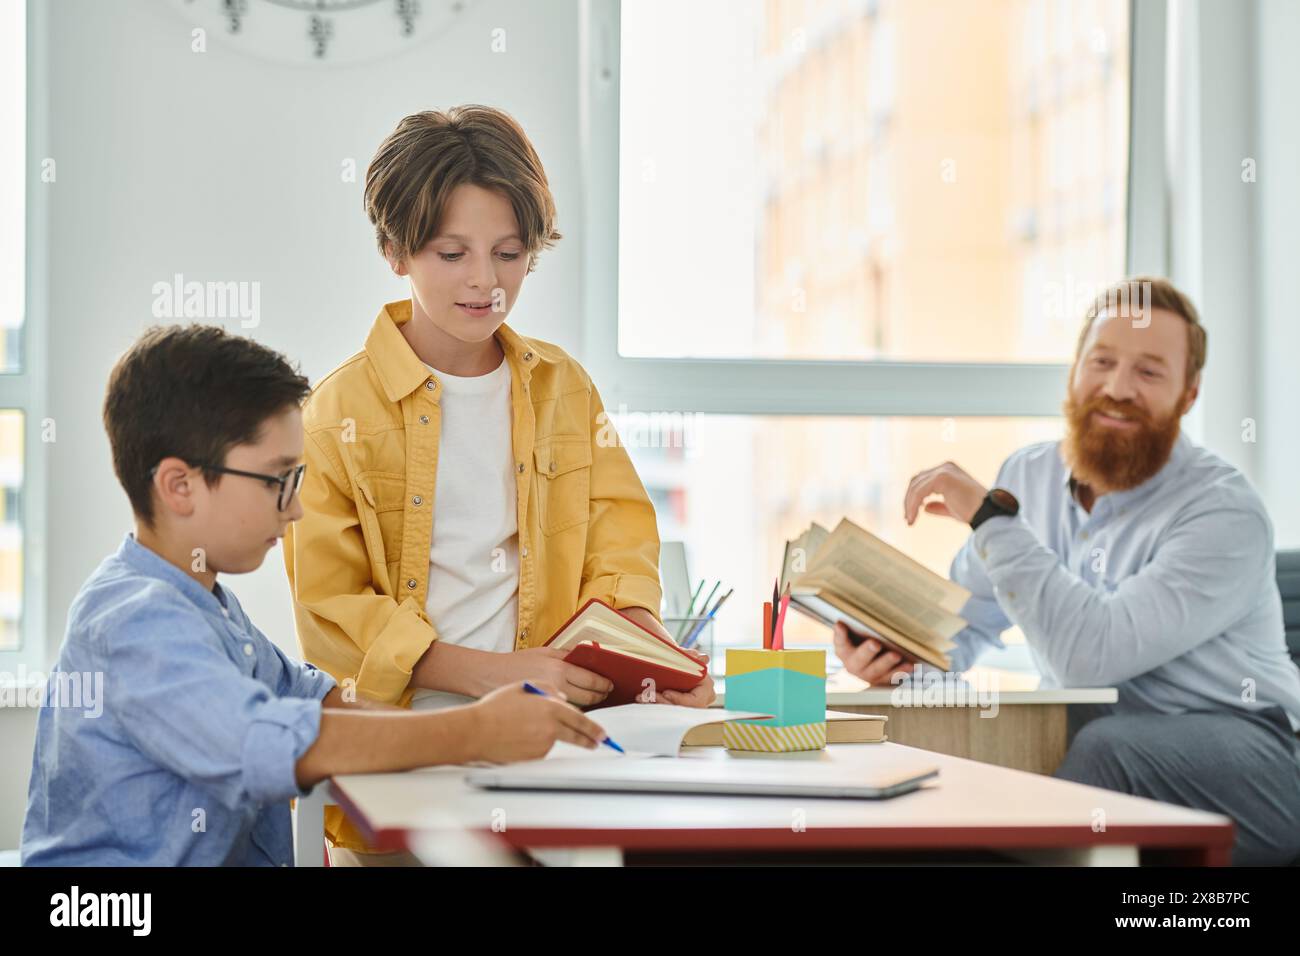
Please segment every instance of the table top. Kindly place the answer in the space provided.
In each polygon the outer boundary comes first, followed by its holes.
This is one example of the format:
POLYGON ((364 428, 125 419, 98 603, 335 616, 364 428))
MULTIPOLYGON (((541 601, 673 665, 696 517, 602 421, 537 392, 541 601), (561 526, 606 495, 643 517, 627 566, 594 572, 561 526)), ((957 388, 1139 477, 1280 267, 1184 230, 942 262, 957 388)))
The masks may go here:
POLYGON ((701 852, 730 849, 801 850, 891 848, 1006 848, 1124 846, 1229 847, 1234 824, 1226 817, 892 743, 830 745, 822 752, 736 756, 719 747, 684 747, 680 760, 763 759, 785 761, 795 773, 801 762, 834 760, 876 769, 899 763, 938 766, 939 778, 915 792, 884 800, 614 793, 479 790, 464 783, 465 767, 440 767, 402 773, 338 776, 329 784, 332 796, 375 844, 385 848, 406 848, 407 835, 458 828, 495 832, 516 847, 608 847, 701 852))

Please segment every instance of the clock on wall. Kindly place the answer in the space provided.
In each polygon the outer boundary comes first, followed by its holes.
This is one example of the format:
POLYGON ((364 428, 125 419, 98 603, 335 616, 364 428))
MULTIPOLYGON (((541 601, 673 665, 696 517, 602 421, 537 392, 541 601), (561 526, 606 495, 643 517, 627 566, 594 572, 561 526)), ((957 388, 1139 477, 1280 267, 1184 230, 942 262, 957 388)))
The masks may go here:
POLYGON ((194 28, 202 28, 211 42, 226 42, 245 52, 281 62, 312 64, 353 64, 403 52, 436 35, 446 32, 475 0, 169 0, 194 28))

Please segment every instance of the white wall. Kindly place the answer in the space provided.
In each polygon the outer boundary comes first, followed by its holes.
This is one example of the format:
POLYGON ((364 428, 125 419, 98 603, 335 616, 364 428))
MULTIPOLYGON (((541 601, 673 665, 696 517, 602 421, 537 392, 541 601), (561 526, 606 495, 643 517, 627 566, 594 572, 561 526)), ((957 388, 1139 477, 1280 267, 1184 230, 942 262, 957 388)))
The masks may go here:
POLYGON ((1277 548, 1300 548, 1300 500, 1294 492, 1300 470, 1300 444, 1295 415, 1300 406, 1300 312, 1296 306, 1296 258, 1300 245, 1300 116, 1294 100, 1300 87, 1300 5, 1291 0, 1243 2, 1170 0, 1171 28, 1183 41, 1171 61, 1171 142, 1187 144, 1169 152, 1171 277, 1196 300, 1209 334, 1208 362, 1200 401, 1191 416, 1193 432, 1202 442, 1240 468, 1253 481, 1270 509, 1277 548), (1242 166, 1253 161, 1253 182, 1242 166))
POLYGON ((1300 497, 1295 493, 1300 480, 1300 328, 1296 281, 1300 254, 1300 111, 1296 101, 1300 88, 1300 6, 1293 0, 1260 0, 1255 28, 1257 65, 1255 92, 1258 116, 1268 118, 1258 129, 1257 237, 1256 244, 1257 281, 1255 303, 1260 322, 1255 366, 1260 378, 1261 421, 1258 448, 1258 480, 1275 523, 1278 547, 1300 548, 1300 497))
MULTIPOLYGON (((240 55, 211 33, 206 54, 190 52, 190 27, 178 7, 153 0, 58 0, 49 4, 49 62, 33 64, 33 84, 48 83, 50 142, 33 147, 56 160, 58 177, 49 194, 51 344, 49 406, 31 417, 54 417, 58 440, 49 447, 48 618, 56 647, 77 587, 131 526, 129 506, 114 477, 100 415, 105 380, 116 357, 153 319, 151 286, 182 272, 187 279, 261 282, 261 324, 246 333, 292 358, 313 381, 358 349, 381 303, 406 294, 379 257, 360 201, 365 165, 384 136, 407 113, 473 101, 510 110, 529 133, 547 170, 565 238, 540 260, 511 319, 512 326, 580 354, 581 223, 577 97, 577 3, 573 0, 538 3, 491 0, 472 6, 452 32, 400 57, 361 66, 329 70, 284 66, 240 55), (358 162, 358 183, 341 183, 341 163, 350 156, 358 162), (507 53, 491 53, 489 30, 505 27, 507 53)), ((32 747, 32 712, 0 710, 0 849, 18 846, 32 747)), ((259 571, 229 581, 251 617, 278 644, 297 653, 281 553, 277 548, 259 571)))

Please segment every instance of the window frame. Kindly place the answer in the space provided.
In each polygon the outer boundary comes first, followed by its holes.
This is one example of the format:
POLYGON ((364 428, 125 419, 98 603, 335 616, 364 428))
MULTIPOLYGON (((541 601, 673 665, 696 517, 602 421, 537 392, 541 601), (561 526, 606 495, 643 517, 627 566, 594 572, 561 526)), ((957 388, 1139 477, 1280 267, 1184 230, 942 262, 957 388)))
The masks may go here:
POLYGON ((25 290, 22 363, 20 372, 0 373, 0 409, 17 411, 23 414, 23 458, 20 517, 22 532, 22 595, 19 631, 21 644, 17 650, 0 650, 0 683, 8 683, 25 674, 25 680, 17 682, 19 690, 48 673, 61 639, 47 630, 47 579, 49 555, 47 549, 47 457, 44 422, 47 403, 48 311, 49 189, 38 176, 48 135, 48 85, 45 80, 48 21, 44 3, 28 0, 26 7, 25 74, 26 78, 25 205, 25 290))
MULTIPOLYGON (((626 357, 618 353, 619 68, 621 0, 582 0, 579 21, 580 144, 586 198, 583 309, 583 358, 611 411, 880 416, 1058 416, 1068 375, 1068 364, 669 358, 626 357)), ((1168 206, 1165 183, 1166 0, 1130 0, 1129 172, 1127 194, 1126 273, 1169 273, 1168 206)))

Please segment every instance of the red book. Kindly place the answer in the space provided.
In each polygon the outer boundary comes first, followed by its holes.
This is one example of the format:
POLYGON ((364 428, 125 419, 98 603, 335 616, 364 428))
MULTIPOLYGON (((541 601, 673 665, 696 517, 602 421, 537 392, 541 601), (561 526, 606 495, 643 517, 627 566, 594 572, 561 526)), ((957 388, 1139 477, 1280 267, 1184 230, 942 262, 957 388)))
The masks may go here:
POLYGON ((614 683, 614 689, 598 706, 612 706, 636 702, 651 688, 657 693, 667 690, 689 692, 704 680, 707 667, 672 642, 646 629, 600 600, 592 599, 580 608, 544 645, 567 651, 565 661, 601 675, 614 683))

